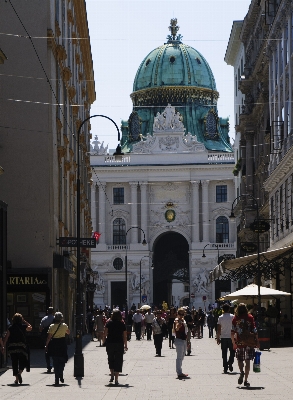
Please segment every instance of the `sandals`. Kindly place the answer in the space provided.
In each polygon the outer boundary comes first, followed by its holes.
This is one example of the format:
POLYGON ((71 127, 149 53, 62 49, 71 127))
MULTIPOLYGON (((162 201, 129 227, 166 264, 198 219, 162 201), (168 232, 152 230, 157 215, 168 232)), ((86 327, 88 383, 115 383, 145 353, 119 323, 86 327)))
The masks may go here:
POLYGON ((250 383, 248 381, 244 381, 244 386, 249 387, 250 387, 250 383))
POLYGON ((115 385, 118 386, 119 384, 119 382, 117 381, 115 381, 115 385))
POLYGON ((17 376, 19 384, 22 384, 22 377, 20 373, 18 373, 17 376))
POLYGON ((244 372, 240 372, 240 375, 238 379, 238 383, 240 386, 243 382, 244 378, 244 372))

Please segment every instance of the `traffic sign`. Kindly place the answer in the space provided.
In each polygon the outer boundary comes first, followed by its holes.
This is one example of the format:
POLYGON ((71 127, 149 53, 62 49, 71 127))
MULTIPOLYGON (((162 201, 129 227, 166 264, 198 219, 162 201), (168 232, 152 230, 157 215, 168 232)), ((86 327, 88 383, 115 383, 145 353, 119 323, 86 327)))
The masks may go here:
POLYGON ((195 298, 195 294, 193 293, 191 293, 190 296, 191 298, 195 298))
MULTIPOLYGON (((59 237, 59 243, 58 243, 60 247, 77 247, 77 238, 71 237, 59 237)), ((80 238, 80 247, 87 248, 96 248, 96 238, 80 238)))
POLYGON ((142 303, 146 304, 147 302, 147 295, 142 295, 142 303))

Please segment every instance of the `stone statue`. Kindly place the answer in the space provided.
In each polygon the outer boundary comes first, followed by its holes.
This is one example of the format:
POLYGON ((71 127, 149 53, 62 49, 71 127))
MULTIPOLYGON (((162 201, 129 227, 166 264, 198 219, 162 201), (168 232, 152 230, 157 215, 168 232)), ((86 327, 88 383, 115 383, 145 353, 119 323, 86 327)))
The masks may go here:
POLYGON ((199 294, 205 294, 209 293, 208 286, 209 282, 207 272, 203 270, 196 275, 194 280, 193 281, 193 285, 195 289, 195 293, 196 292, 199 294))

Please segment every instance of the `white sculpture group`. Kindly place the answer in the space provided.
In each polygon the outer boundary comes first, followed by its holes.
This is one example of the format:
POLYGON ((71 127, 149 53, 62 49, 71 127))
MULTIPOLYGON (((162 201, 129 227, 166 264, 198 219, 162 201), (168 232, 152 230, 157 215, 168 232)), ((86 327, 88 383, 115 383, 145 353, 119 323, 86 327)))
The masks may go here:
POLYGON ((169 131, 184 132, 185 129, 183 124, 181 120, 181 116, 179 112, 176 112, 175 107, 174 107, 169 104, 168 105, 165 109, 160 115, 159 111, 154 119, 153 131, 155 132, 160 131, 169 131))
POLYGON ((92 143, 91 148, 95 155, 106 155, 108 152, 108 144, 105 148, 104 145, 104 140, 102 143, 98 140, 98 136, 96 134, 95 139, 92 143))

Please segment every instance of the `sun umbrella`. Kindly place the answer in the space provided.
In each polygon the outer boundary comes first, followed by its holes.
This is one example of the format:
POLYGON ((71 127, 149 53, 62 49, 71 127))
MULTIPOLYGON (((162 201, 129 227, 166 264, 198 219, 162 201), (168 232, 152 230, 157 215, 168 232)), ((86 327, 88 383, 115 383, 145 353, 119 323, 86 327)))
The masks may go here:
POLYGON ((147 305, 143 305, 140 309, 141 310, 147 310, 151 309, 151 306, 147 305))
MULTIPOLYGON (((252 298, 256 298, 258 295, 258 285, 254 284, 251 284, 235 292, 231 293, 227 295, 222 298, 224 300, 232 300, 236 299, 241 300, 247 300, 252 298)), ((260 294, 262 299, 271 299, 276 298, 282 296, 289 296, 292 294, 290 293, 281 291, 261 286, 260 289, 260 294)))

